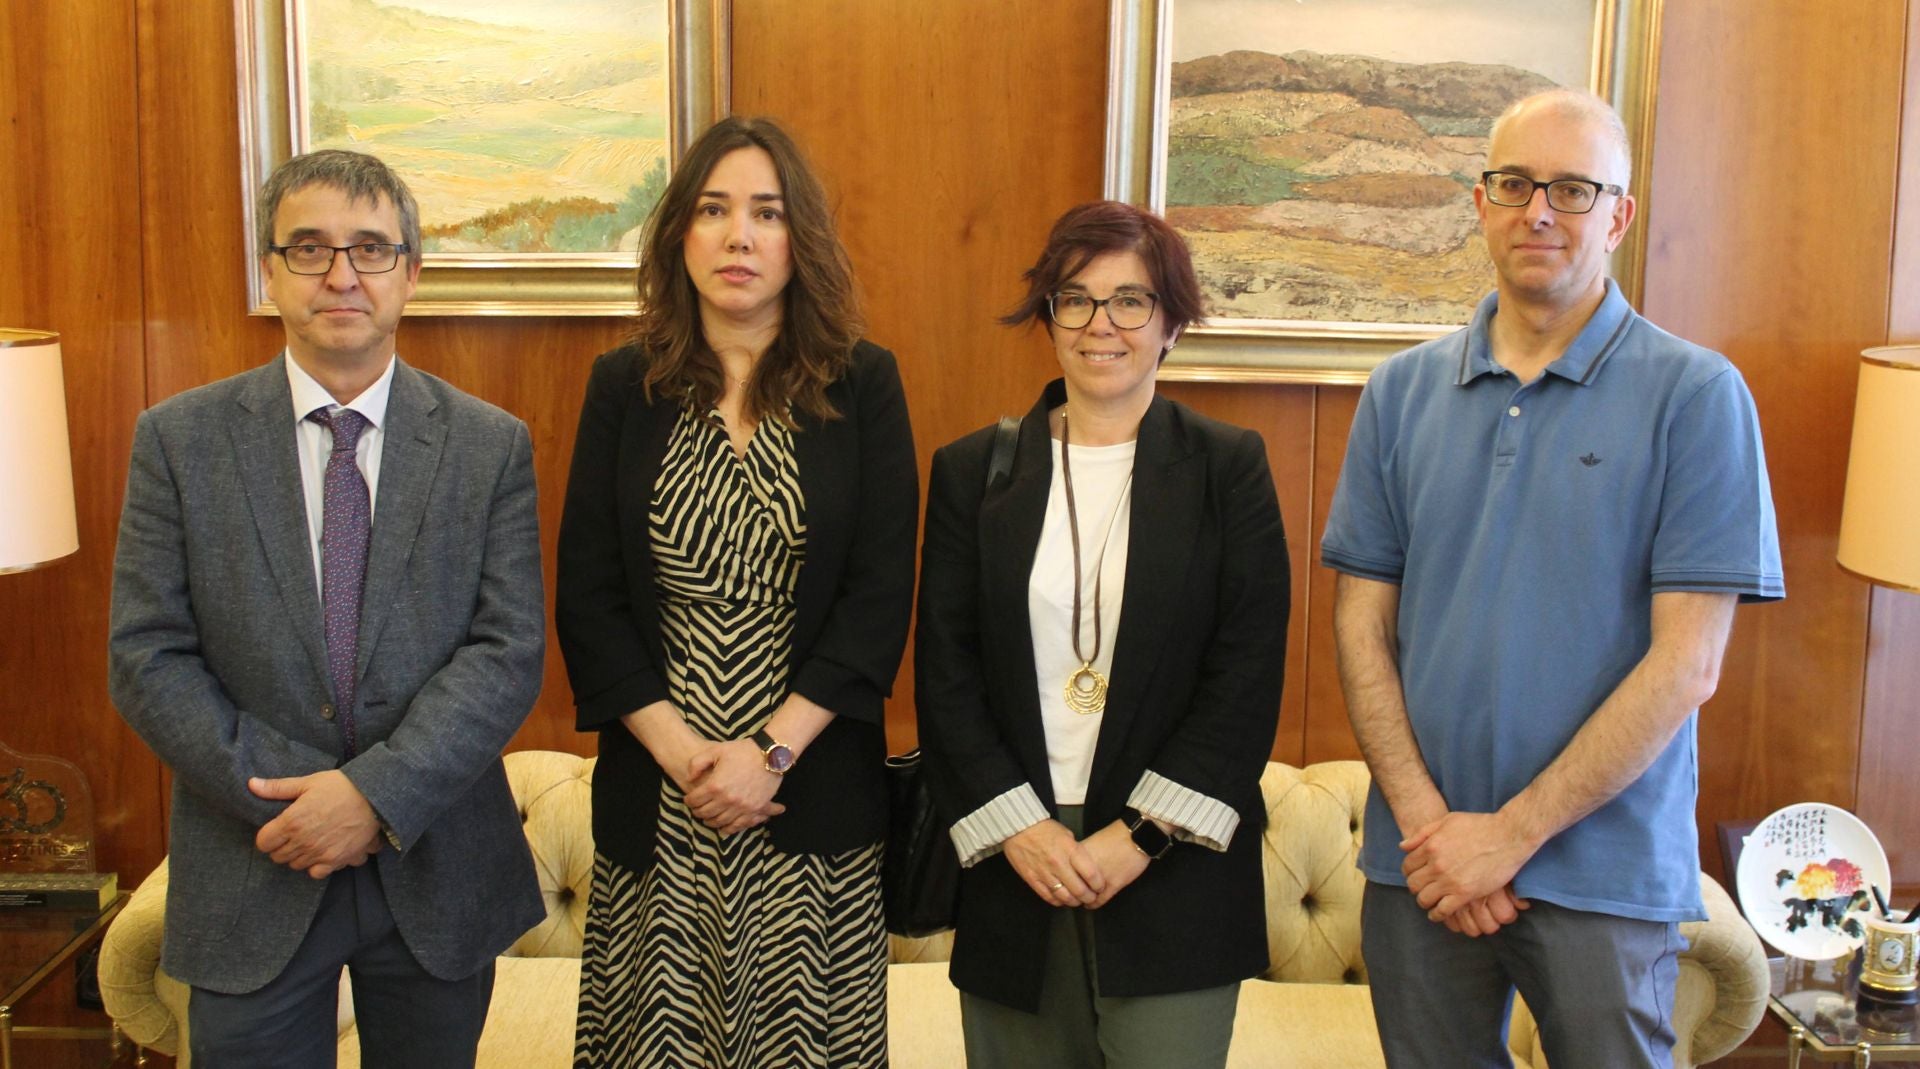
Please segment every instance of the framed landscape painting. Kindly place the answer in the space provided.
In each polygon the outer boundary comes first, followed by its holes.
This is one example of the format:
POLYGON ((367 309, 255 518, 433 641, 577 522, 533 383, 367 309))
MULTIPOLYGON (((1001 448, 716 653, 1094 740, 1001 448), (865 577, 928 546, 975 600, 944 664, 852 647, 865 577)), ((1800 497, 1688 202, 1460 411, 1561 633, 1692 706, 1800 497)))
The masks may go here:
POLYGON ((1632 188, 1641 212, 1612 262, 1613 275, 1636 305, 1642 266, 1659 0, 1113 0, 1105 195, 1151 207, 1188 240, 1210 309, 1206 325, 1192 329, 1166 365, 1164 378, 1357 384, 1390 353, 1464 325, 1494 280, 1472 201, 1493 120, 1515 100, 1556 85, 1586 87, 1614 103, 1626 122, 1635 157, 1632 188))
POLYGON ((405 179, 420 203, 424 267, 410 314, 613 315, 632 313, 640 230, 682 148, 727 110, 728 0, 236 0, 250 311, 270 315, 254 234, 254 195, 274 167, 293 155, 317 149, 352 149, 381 157, 405 179))

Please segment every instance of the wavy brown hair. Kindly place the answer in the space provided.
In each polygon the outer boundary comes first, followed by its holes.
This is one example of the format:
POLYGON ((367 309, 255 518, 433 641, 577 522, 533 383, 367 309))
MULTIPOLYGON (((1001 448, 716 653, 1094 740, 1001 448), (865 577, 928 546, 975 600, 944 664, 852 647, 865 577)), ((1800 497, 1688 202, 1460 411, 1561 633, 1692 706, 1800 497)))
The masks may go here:
POLYGON ((657 391, 704 409, 717 403, 726 388, 723 371, 702 330, 698 294, 685 266, 683 244, 705 182, 721 158, 739 149, 758 147, 772 158, 785 208, 792 274, 782 293, 782 316, 778 333, 748 382, 744 413, 751 421, 770 416, 790 423, 789 405, 824 421, 839 417, 825 391, 850 368, 852 350, 864 331, 849 258, 836 233, 826 192, 791 137, 767 118, 727 117, 698 137, 676 169, 646 225, 637 284, 640 310, 634 337, 647 356, 642 385, 650 400, 657 391))

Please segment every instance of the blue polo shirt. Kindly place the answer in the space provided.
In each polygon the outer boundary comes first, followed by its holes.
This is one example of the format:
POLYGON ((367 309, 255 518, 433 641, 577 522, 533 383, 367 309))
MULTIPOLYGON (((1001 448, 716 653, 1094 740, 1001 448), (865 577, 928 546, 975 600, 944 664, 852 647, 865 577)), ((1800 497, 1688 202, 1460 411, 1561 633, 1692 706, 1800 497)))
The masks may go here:
MULTIPOLYGON (((1360 401, 1320 551, 1326 567, 1400 586, 1397 655, 1409 718, 1431 776, 1453 810, 1492 813, 1535 779, 1650 648, 1651 596, 1662 591, 1736 592, 1743 601, 1771 601, 1785 595, 1775 521, 1754 401, 1737 370, 1721 356, 1672 336, 1636 314, 1609 280, 1603 304, 1563 355, 1527 386, 1492 360, 1488 330, 1499 300, 1489 294, 1466 329, 1395 355, 1373 372, 1360 401)), ((1701 918, 1696 829, 1696 717, 1691 716, 1650 768, 1616 798, 1545 844, 1514 879, 1517 894, 1577 909, 1665 922, 1701 918)), ((1361 866, 1369 880, 1404 886, 1399 831, 1377 786, 1369 796, 1361 866)))

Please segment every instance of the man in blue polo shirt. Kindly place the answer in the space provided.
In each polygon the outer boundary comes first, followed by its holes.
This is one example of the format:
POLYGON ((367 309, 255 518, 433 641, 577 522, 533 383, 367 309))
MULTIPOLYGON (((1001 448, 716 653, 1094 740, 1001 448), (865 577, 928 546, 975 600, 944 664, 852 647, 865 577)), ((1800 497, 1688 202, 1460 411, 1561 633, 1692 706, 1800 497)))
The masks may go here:
POLYGON ((1465 329, 1395 356, 1373 373, 1360 402, 1322 548, 1323 563, 1338 570, 1335 621, 1341 677, 1354 729, 1373 775, 1361 865, 1367 877, 1363 949, 1387 1061, 1396 1068, 1507 1065, 1503 1037, 1513 990, 1527 998, 1554 1069, 1669 1066, 1680 921, 1702 918, 1695 825, 1697 708, 1713 693, 1736 601, 1771 601, 1784 595, 1772 504, 1754 403, 1740 375, 1723 357, 1669 335, 1633 312, 1604 268, 1634 217, 1626 133, 1609 105, 1585 92, 1554 90, 1519 102, 1495 124, 1475 203, 1499 281, 1465 329))

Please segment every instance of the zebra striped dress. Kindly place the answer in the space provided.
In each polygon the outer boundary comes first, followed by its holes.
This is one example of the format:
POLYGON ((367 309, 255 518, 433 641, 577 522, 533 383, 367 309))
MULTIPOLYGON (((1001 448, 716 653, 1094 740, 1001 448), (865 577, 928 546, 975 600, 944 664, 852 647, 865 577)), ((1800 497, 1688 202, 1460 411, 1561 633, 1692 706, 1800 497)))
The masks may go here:
MULTIPOLYGON (((642 875, 597 855, 584 944, 575 1066, 583 1067, 686 1067, 690 1069, 880 1066, 886 1065, 885 979, 887 944, 882 920, 878 844, 828 857, 777 852, 764 826, 723 838, 692 815, 672 778, 662 778, 659 828, 652 867, 642 875)), ((716 412, 702 418, 684 410, 674 428, 651 501, 650 530, 671 694, 696 733, 711 739, 738 739, 762 728, 788 693, 788 663, 795 624, 794 593, 805 550, 804 508, 790 428, 777 420, 762 420, 743 458, 736 456, 716 412)))

